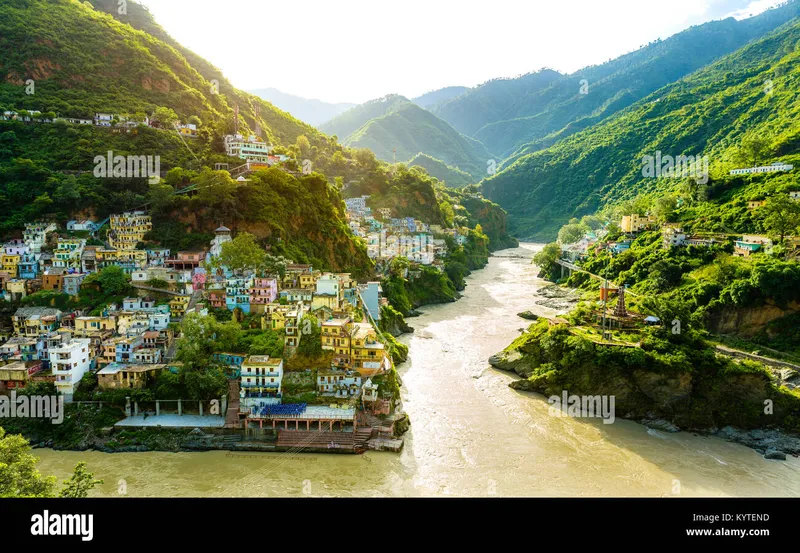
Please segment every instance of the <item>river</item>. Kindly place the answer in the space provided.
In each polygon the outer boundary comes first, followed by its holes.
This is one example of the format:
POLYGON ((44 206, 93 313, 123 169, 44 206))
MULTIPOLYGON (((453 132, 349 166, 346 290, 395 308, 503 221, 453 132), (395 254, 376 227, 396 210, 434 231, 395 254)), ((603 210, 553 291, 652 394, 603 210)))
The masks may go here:
POLYGON ((374 452, 358 455, 202 452, 198 453, 107 453, 37 450, 40 472, 66 478, 76 463, 83 460, 103 483, 92 495, 109 497, 314 496, 370 497, 393 496, 684 496, 800 496, 800 459, 790 457, 787 461, 766 460, 754 450, 724 440, 682 432, 670 434, 617 418, 613 424, 604 424, 599 420, 548 416, 548 405, 542 396, 514 391, 506 385, 516 376, 490 368, 486 359, 509 344, 528 323, 515 314, 526 309, 547 316, 554 311, 535 305, 535 291, 547 283, 537 278, 529 260, 538 246, 524 243, 520 248, 498 252, 485 269, 472 273, 462 299, 454 303, 425 307, 423 315, 408 320, 417 332, 401 337, 410 347, 409 360, 398 368, 402 378, 403 408, 410 414, 412 426, 401 454, 374 452))

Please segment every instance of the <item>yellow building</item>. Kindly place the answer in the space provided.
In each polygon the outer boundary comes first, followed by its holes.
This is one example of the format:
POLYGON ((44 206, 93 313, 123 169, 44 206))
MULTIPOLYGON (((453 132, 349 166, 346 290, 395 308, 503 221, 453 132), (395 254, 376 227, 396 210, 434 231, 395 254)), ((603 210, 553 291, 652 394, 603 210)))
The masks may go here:
POLYGON ((27 289, 25 280, 11 280, 6 283, 6 290, 10 296, 13 301, 18 301, 23 298, 27 295, 27 289))
POLYGON ((0 263, 4 272, 8 273, 11 278, 16 278, 18 275, 18 267, 20 260, 20 255, 5 254, 4 253, 0 259, 0 263))
POLYGON ((151 217, 140 211, 128 212, 119 215, 112 215, 109 220, 110 230, 108 234, 108 240, 111 247, 120 250, 131 250, 135 249, 136 245, 143 240, 145 234, 152 229, 152 224, 151 217))
POLYGON ((756 209, 762 207, 766 205, 766 200, 752 200, 747 202, 747 208, 751 210, 756 209))
POLYGON ((275 331, 285 329, 285 318, 286 314, 292 307, 288 305, 283 305, 277 302, 272 302, 265 305, 265 309, 262 318, 262 330, 266 330, 269 329, 275 331))
POLYGON ((362 376, 367 377, 387 371, 391 368, 391 362, 386 353, 384 344, 378 340, 377 333, 372 325, 368 323, 353 323, 351 330, 351 344, 350 355, 352 368, 358 371, 362 376))
POLYGON ((316 282, 320 275, 320 272, 315 272, 309 273, 301 273, 299 276, 299 287, 306 289, 315 288, 316 282))
POLYGON ((336 310, 340 309, 340 302, 338 296, 334 295, 324 294, 315 294, 312 299, 311 306, 311 310, 314 311, 322 307, 327 307, 332 310, 336 310))
POLYGON ((101 269, 111 265, 117 265, 130 272, 138 268, 144 267, 147 263, 147 252, 144 250, 139 250, 131 249, 127 250, 121 249, 96 249, 95 254, 96 266, 101 269))
POLYGON ((185 314, 189 304, 190 300, 190 296, 178 296, 170 301, 169 305, 171 317, 178 318, 182 318, 185 314))
POLYGON ((116 329, 116 318, 112 316, 101 317, 103 316, 84 316, 75 318, 75 335, 81 337, 89 337, 97 335, 101 335, 109 332, 113 333, 116 329))
POLYGON ((99 390, 122 389, 138 389, 142 388, 146 385, 148 378, 155 378, 159 372, 166 368, 166 365, 160 364, 123 364, 114 362, 97 372, 98 386, 99 390))
POLYGON ((86 241, 82 239, 62 238, 58 239, 57 247, 54 251, 54 257, 53 266, 59 268, 81 269, 81 257, 86 241))
POLYGON ((350 338, 351 326, 352 322, 350 318, 340 318, 338 319, 332 319, 322 322, 321 327, 321 340, 323 350, 334 351, 333 365, 340 367, 349 367, 351 362, 350 351, 351 342, 350 338))
POLYGON ((622 231, 628 233, 640 232, 654 226, 657 222, 656 218, 652 216, 641 216, 637 214, 623 216, 620 225, 622 231))

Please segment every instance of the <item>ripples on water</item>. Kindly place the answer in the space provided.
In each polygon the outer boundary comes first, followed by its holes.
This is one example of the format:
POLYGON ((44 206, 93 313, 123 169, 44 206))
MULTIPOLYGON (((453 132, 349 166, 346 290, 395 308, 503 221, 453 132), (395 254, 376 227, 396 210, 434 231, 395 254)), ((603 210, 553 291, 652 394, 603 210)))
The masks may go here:
MULTIPOLYGON (((418 496, 674 496, 677 490, 680 496, 800 496, 800 463, 795 457, 783 462, 766 460, 751 449, 715 438, 659 432, 620 418, 608 426, 597 420, 550 417, 544 397, 515 391, 507 386, 514 376, 488 367, 486 359, 509 344, 528 323, 515 314, 528 309, 540 315, 554 315, 556 311, 536 305, 535 291, 546 283, 536 278, 528 259, 493 258, 487 268, 470 275, 464 296, 459 302, 423 308, 424 314, 409 321, 418 331, 401 339, 410 346, 409 361, 398 368, 403 380, 403 405, 413 423, 402 454, 371 452, 361 455, 210 453, 139 453, 59 452, 39 449, 41 472, 66 478, 77 461, 85 460, 96 477, 106 480, 96 495, 120 497, 120 489, 130 496, 418 496)), ((500 255, 522 255, 529 259, 539 246, 527 245, 500 255)))

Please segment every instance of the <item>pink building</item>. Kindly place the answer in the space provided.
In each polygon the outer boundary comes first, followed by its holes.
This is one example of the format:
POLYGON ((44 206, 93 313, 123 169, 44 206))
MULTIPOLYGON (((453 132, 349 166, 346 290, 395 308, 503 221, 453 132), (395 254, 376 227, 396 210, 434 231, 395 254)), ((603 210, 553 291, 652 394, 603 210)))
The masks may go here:
POLYGON ((210 290, 208 293, 208 300, 210 304, 213 308, 222 309, 226 308, 226 293, 224 289, 217 290, 210 290))
POLYGON ((206 272, 201 268, 197 268, 193 271, 192 278, 193 291, 203 290, 205 288, 206 278, 206 272))
POLYGON ((251 311, 254 305, 263 306, 272 302, 277 298, 278 292, 278 287, 276 279, 272 278, 254 278, 252 288, 249 290, 251 311))

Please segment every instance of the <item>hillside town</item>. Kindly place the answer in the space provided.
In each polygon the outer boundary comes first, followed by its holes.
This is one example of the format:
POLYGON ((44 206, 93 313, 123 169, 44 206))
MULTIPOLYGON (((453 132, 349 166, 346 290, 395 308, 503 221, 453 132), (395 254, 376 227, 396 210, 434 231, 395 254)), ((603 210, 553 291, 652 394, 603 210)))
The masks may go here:
POLYGON ((220 225, 206 250, 177 251, 145 245, 145 235, 154 227, 150 216, 142 210, 112 215, 104 221, 70 220, 62 227, 53 222, 27 223, 22 237, 3 244, 0 262, 0 297, 13 307, 10 324, 0 319, 0 393, 7 394, 37 383, 52 383, 68 404, 75 401, 75 395, 87 375, 96 377, 97 391, 125 390, 133 393, 151 384, 164 370, 177 374, 182 364, 176 357, 184 322, 193 316, 237 321, 247 318, 249 327, 278 334, 284 342, 281 355, 252 355, 245 351, 220 351, 213 354, 213 365, 223 368, 229 380, 228 394, 220 399, 223 407, 213 415, 199 402, 199 412, 178 401, 176 413, 168 414, 169 401, 155 401, 150 410, 129 397, 122 425, 231 428, 244 432, 269 430, 278 447, 291 447, 299 441, 310 447, 362 450, 368 447, 399 450, 403 442, 394 439, 393 423, 395 419, 393 395, 380 383, 394 370, 386 336, 380 331, 381 307, 387 304, 378 281, 357 282, 349 273, 322 272, 309 265, 287 261, 277 270, 233 270, 218 261, 234 237, 230 228, 220 225), (329 364, 306 367, 290 377, 306 383, 305 402, 284 402, 284 380, 290 373, 284 365, 293 358, 304 340, 317 340, 329 364), (135 293, 91 310, 70 307, 75 300, 100 291, 99 279, 109 267, 123 275, 135 293), (29 303, 46 292, 48 305, 29 303), (314 319, 318 328, 308 328, 314 319))
POLYGON ((347 215, 350 228, 354 234, 366 240, 369 257, 379 263, 385 263, 396 257, 406 257, 409 261, 423 265, 428 265, 441 269, 442 259, 447 253, 447 245, 445 236, 451 237, 458 246, 467 242, 466 229, 447 228, 434 224, 430 225, 412 217, 400 218, 392 217, 392 210, 388 208, 379 208, 375 214, 367 204, 370 196, 364 195, 359 197, 346 199, 347 215))

